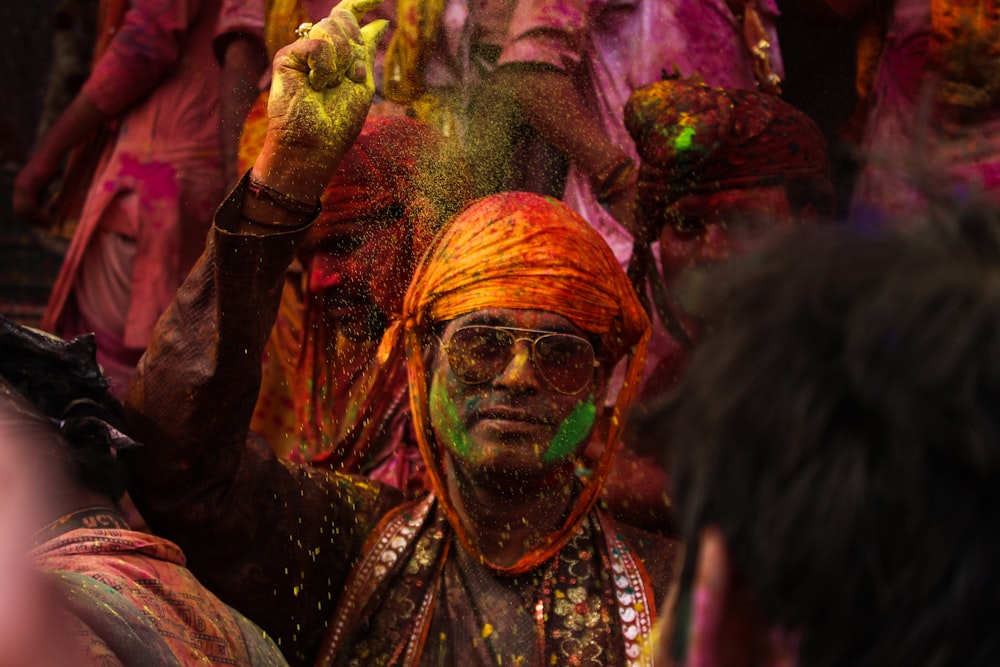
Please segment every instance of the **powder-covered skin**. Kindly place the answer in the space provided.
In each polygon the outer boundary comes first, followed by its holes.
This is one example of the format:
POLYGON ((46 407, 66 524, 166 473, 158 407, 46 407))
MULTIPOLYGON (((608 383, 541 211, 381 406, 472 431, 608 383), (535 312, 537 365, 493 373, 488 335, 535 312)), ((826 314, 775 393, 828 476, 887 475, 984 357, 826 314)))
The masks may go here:
POLYGON ((543 462, 548 463, 565 459, 572 455, 580 444, 590 435, 595 422, 597 411, 592 394, 584 401, 579 402, 560 425, 543 457, 543 462))
POLYGON ((462 423, 454 402, 449 395, 444 382, 434 382, 431 387, 429 399, 429 409, 432 422, 440 432, 448 438, 455 453, 463 458, 468 458, 472 451, 468 432, 462 423))
MULTIPOLYGON (((560 424, 542 458, 544 463, 551 463, 568 458, 592 431, 596 418, 596 407, 592 394, 584 401, 580 401, 571 412, 560 424)), ((433 383, 430 392, 430 406, 431 419, 438 429, 448 438, 455 453, 463 458, 468 458, 472 452, 472 445, 468 431, 462 423, 454 401, 448 393, 444 383, 433 383)))

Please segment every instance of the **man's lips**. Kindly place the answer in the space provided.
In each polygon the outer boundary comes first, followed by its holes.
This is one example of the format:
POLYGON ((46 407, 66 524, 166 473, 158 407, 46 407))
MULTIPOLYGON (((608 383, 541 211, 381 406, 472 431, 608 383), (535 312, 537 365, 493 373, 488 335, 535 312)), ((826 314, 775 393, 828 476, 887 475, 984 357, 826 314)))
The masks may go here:
POLYGON ((518 422, 530 424, 547 425, 548 421, 532 412, 522 409, 505 406, 496 406, 487 408, 481 408, 475 412, 478 421, 497 421, 518 422))

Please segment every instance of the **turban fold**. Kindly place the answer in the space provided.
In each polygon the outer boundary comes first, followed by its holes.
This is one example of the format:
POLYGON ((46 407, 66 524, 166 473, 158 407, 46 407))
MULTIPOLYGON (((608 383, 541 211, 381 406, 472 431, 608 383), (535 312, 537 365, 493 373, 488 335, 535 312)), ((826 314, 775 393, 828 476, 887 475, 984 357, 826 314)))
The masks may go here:
POLYGON ((809 182, 820 195, 833 198, 824 138, 815 123, 802 112, 772 95, 750 91, 709 87, 697 80, 666 80, 649 85, 634 92, 625 107, 625 121, 642 161, 638 181, 638 204, 646 212, 655 212, 684 196, 733 189, 783 184, 793 180, 809 182))
POLYGON ((590 510, 602 485, 621 434, 624 417, 634 397, 650 336, 650 324, 633 288, 607 244, 591 226, 561 202, 529 193, 503 193, 474 201, 442 229, 418 267, 404 299, 402 315, 387 331, 378 355, 384 366, 391 368, 394 355, 405 354, 415 430, 433 489, 460 539, 471 554, 498 570, 511 574, 527 571, 548 559, 564 545, 583 516, 590 510), (486 308, 529 309, 548 311, 565 317, 584 332, 599 337, 614 362, 629 355, 625 382, 613 409, 605 453, 562 527, 510 568, 491 564, 471 541, 450 500, 443 477, 442 448, 431 437, 427 382, 422 345, 425 333, 435 325, 486 308))

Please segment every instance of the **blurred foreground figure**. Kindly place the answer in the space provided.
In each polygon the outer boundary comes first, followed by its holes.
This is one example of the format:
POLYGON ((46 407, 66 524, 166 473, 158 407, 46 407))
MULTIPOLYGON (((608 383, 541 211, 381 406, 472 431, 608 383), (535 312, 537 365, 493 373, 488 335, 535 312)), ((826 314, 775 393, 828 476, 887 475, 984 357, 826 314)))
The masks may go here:
POLYGON ((198 575, 277 638, 287 658, 296 664, 497 665, 641 665, 657 607, 670 580, 672 542, 620 524, 595 507, 635 392, 650 334, 648 319, 611 251, 597 233, 562 203, 517 192, 478 200, 449 221, 431 243, 376 354, 383 369, 406 365, 413 427, 433 490, 408 503, 397 489, 373 481, 279 461, 267 443, 247 432, 260 381, 260 356, 275 317, 286 268, 310 232, 324 189, 362 128, 373 94, 372 62, 383 23, 357 26, 374 1, 345 0, 301 39, 277 53, 267 136, 255 166, 219 209, 206 251, 160 323, 128 395, 129 421, 147 446, 128 454, 135 498, 151 525, 183 544, 198 575), (621 360, 628 369, 612 410, 602 410, 609 371, 621 360), (578 475, 584 450, 595 439, 602 455, 585 475, 578 475))
MULTIPOLYGON (((284 665, 278 648, 258 628, 206 590, 185 567, 185 558, 177 546, 163 539, 129 530, 115 503, 124 493, 127 473, 115 453, 136 444, 121 433, 122 407, 107 390, 108 382, 96 364, 94 337, 82 337, 68 343, 27 330, 0 317, 0 443, 3 458, 5 513, 19 507, 34 523, 31 539, 13 543, 30 549, 30 563, 49 577, 43 581, 24 566, 26 581, 15 581, 14 590, 32 591, 30 597, 19 602, 25 614, 16 621, 30 628, 33 614, 45 599, 52 624, 47 638, 34 635, 34 664, 97 665, 284 665), (20 503, 26 486, 33 491, 33 503, 20 503), (66 661, 48 662, 54 650, 66 661)), ((0 655, 8 655, 11 646, 6 629, 0 655)), ((5 586, 2 607, 8 606, 11 586, 5 586)))
POLYGON ((995 213, 957 213, 908 235, 834 230, 788 239, 743 266, 705 307, 714 330, 700 344, 676 393, 654 416, 645 436, 666 445, 674 496, 687 546, 673 620, 659 648, 673 659, 656 664, 725 665, 994 665, 1000 663, 1000 638, 988 622, 1000 612, 999 540, 994 527, 1000 501, 1000 221, 995 213))

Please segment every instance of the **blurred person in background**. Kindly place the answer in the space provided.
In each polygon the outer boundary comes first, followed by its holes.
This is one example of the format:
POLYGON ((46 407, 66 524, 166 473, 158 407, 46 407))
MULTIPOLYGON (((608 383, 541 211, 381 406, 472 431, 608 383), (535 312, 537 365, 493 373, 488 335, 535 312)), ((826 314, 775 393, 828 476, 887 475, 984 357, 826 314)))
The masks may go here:
MULTIPOLYGON (((834 201, 825 141, 817 125, 801 111, 768 93, 708 86, 699 79, 660 81, 635 91, 625 107, 625 123, 640 157, 637 181, 637 220, 659 243, 659 257, 646 256, 649 280, 658 284, 651 294, 662 321, 671 322, 673 345, 653 370, 644 391, 648 399, 670 388, 676 381, 688 352, 698 337, 697 322, 683 313, 677 289, 692 270, 730 258, 755 247, 785 231, 829 221, 833 213, 834 201)), ((638 245, 636 252, 651 254, 649 246, 638 245)))
POLYGON ((977 193, 995 203, 1000 201, 1000 53, 996 46, 1000 37, 1000 5, 994 0, 897 0, 879 3, 874 0, 797 0, 797 4, 820 16, 850 18, 872 8, 881 13, 882 32, 872 84, 867 120, 860 148, 864 164, 858 178, 851 207, 851 218, 858 222, 888 222, 905 225, 906 213, 920 213, 928 207, 928 197, 966 198, 977 193))
POLYGON ((380 370, 376 351, 390 319, 402 310, 402 299, 417 263, 442 223, 468 202, 471 191, 468 172, 457 144, 419 121, 403 117, 369 115, 357 140, 346 155, 321 196, 321 212, 287 276, 277 320, 264 352, 262 385, 251 426, 283 457, 345 472, 364 474, 402 489, 423 490, 423 465, 411 430, 405 366, 380 370))
POLYGON ((97 33, 101 55, 81 91, 44 136, 15 181, 14 210, 21 217, 44 226, 52 223, 42 206, 46 189, 58 177, 67 154, 104 127, 112 133, 93 169, 75 233, 43 319, 42 328, 67 337, 86 332, 96 332, 100 362, 112 380, 114 391, 122 396, 155 323, 199 253, 215 206, 223 195, 227 168, 234 170, 239 127, 256 94, 256 80, 265 67, 262 44, 263 3, 232 0, 136 0, 129 4, 109 0, 102 8, 107 25, 97 33))
MULTIPOLYGON (((697 313, 686 312, 680 286, 705 267, 766 243, 783 232, 825 221, 834 209, 825 143, 819 129, 805 114, 767 93, 711 87, 698 79, 655 82, 633 93, 625 109, 625 122, 639 154, 637 220, 659 240, 660 257, 654 258, 648 244, 636 244, 636 252, 645 263, 651 304, 672 335, 660 359, 647 369, 641 400, 646 403, 674 387, 700 334, 697 313)), ((604 488, 604 497, 619 519, 661 532, 672 526, 666 473, 649 454, 640 438, 627 437, 604 488)))

